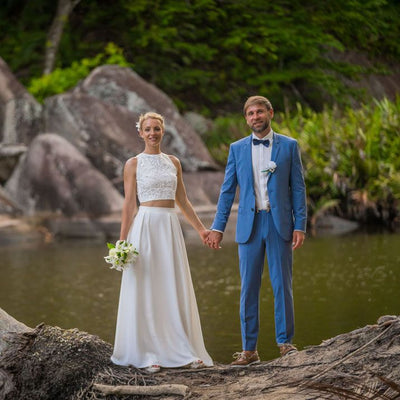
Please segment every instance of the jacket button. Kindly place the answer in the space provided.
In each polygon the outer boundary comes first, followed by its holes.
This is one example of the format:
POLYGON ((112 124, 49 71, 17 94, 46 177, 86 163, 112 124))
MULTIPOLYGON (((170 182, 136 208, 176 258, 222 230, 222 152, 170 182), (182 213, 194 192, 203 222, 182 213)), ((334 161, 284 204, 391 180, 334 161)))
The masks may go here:
POLYGON ((251 211, 254 211, 254 208, 251 208, 251 211))

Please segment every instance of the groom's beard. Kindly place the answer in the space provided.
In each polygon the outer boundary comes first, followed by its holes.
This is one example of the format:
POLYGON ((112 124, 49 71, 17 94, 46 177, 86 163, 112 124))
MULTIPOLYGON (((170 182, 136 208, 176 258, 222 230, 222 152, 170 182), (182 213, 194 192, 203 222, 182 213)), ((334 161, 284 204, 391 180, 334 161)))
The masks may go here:
POLYGON ((251 127, 252 131, 256 133, 260 133, 265 131, 269 131, 270 129, 270 123, 268 122, 266 122, 260 125, 257 125, 257 127, 254 123, 251 127))

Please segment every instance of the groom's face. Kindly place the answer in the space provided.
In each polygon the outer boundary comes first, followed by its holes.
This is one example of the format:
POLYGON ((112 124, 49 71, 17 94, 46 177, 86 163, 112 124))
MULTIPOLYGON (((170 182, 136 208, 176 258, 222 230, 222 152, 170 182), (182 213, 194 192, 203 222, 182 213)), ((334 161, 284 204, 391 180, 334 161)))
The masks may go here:
POLYGON ((274 114, 273 109, 267 109, 265 105, 261 104, 256 104, 248 107, 246 111, 245 118, 248 125, 256 135, 261 138, 268 134, 270 130, 271 126, 271 121, 274 114))

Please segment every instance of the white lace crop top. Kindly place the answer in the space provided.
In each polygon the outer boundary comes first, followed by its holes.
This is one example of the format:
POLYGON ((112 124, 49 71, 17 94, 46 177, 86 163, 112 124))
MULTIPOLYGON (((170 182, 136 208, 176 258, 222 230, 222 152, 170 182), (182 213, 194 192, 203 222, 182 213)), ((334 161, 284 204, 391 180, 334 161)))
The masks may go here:
POLYGON ((175 166, 169 157, 169 156, 163 153, 157 154, 151 154, 141 153, 137 155, 137 169, 136 173, 137 181, 137 193, 140 204, 141 203, 153 200, 175 200, 175 197, 177 185, 177 171, 175 166))

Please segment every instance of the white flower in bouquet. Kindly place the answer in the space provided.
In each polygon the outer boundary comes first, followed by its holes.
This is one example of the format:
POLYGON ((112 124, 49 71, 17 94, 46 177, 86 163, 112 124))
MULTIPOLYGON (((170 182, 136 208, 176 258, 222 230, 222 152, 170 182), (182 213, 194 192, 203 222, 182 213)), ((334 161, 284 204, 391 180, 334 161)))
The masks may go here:
POLYGON ((129 264, 133 264, 136 260, 139 253, 135 247, 130 243, 124 240, 118 240, 115 245, 111 243, 107 243, 109 250, 109 254, 104 258, 107 263, 111 264, 110 268, 115 270, 121 271, 129 264))
MULTIPOLYGON (((109 246, 109 256, 111 257, 115 257, 117 254, 117 249, 116 251, 115 247, 111 247, 111 249, 109 246)), ((111 245, 113 246, 112 243, 111 245)))

